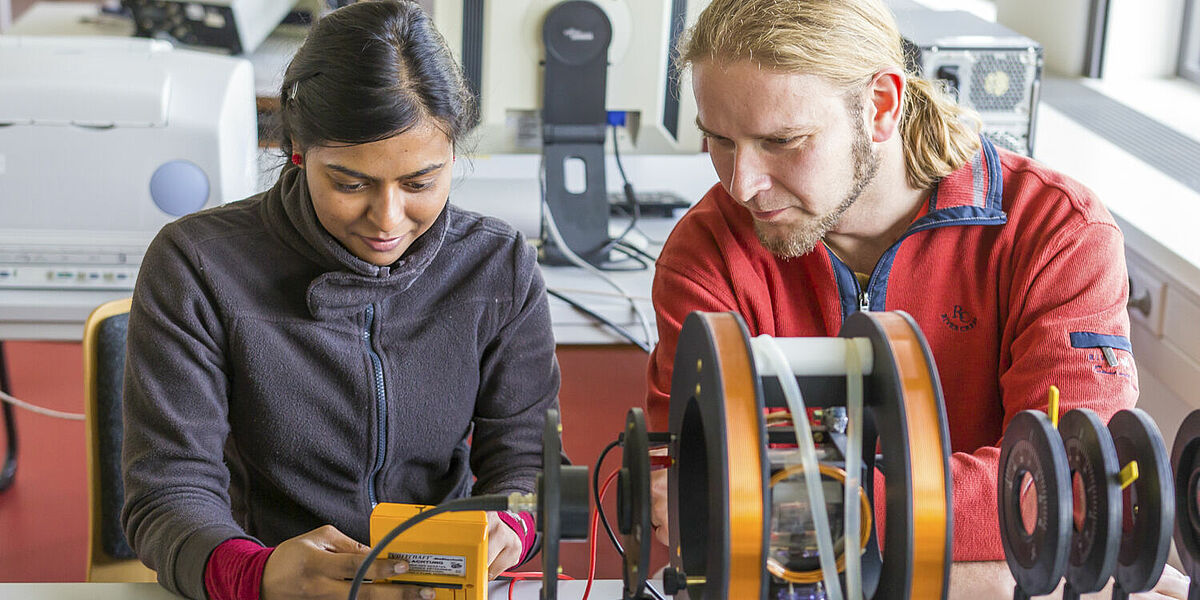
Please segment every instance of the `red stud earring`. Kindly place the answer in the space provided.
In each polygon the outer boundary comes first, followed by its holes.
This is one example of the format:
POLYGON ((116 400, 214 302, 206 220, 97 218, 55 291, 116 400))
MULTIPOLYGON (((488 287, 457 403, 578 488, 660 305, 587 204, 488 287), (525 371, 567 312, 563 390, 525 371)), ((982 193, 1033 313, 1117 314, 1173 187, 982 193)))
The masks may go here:
POLYGON ((300 166, 302 162, 302 156, 298 153, 293 153, 291 157, 291 162, 297 166, 300 166))

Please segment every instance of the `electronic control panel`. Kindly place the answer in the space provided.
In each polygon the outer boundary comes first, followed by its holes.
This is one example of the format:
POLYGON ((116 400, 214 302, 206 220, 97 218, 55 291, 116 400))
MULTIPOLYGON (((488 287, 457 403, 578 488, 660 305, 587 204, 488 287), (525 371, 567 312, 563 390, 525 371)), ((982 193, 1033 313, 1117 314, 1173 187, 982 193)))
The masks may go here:
POLYGON ((0 242, 0 289, 89 289, 132 290, 143 255, 145 247, 134 246, 106 248, 102 250, 84 247, 60 246, 33 247, 26 245, 7 245, 0 242))

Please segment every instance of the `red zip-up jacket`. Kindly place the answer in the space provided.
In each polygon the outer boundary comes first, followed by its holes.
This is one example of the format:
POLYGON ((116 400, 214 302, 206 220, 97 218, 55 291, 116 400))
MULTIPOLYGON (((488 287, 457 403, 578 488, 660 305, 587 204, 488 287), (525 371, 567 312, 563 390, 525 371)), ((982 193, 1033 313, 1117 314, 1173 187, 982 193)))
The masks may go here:
POLYGON ((652 429, 666 431, 672 365, 681 324, 691 311, 734 311, 744 318, 752 335, 766 334, 779 337, 836 336, 848 314, 860 309, 906 311, 914 317, 932 348, 944 395, 952 448, 954 560, 1003 560, 997 512, 997 472, 1000 442, 1006 425, 1022 409, 1047 409, 1049 385, 1061 389, 1061 413, 1075 407, 1091 407, 1106 423, 1114 412, 1135 405, 1139 388, 1128 337, 1127 281, 1122 234, 1103 205, 1084 186, 1023 156, 997 150, 987 140, 974 159, 938 183, 928 201, 899 240, 883 254, 863 290, 851 270, 823 245, 801 257, 785 261, 772 255, 757 240, 749 212, 717 185, 682 218, 667 241, 656 266, 653 294, 660 340, 648 363, 648 412, 652 429))

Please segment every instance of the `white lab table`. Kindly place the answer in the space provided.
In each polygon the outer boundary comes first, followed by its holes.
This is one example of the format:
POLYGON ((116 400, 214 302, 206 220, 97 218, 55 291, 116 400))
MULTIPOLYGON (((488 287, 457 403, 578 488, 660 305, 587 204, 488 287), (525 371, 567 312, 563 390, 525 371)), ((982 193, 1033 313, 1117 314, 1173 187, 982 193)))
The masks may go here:
MULTIPOLYGON (((2 583, 0 587, 0 600, 176 600, 180 598, 155 583, 2 583)), ((612 600, 622 597, 622 583, 617 580, 601 580, 595 582, 589 596, 592 600, 612 600)), ((538 600, 541 585, 538 581, 519 581, 514 584, 513 597, 518 600, 538 600)), ((560 581, 558 589, 558 598, 565 600, 577 600, 581 598, 586 581, 560 581)), ((507 582, 491 582, 489 597, 498 599, 507 597, 507 582)))

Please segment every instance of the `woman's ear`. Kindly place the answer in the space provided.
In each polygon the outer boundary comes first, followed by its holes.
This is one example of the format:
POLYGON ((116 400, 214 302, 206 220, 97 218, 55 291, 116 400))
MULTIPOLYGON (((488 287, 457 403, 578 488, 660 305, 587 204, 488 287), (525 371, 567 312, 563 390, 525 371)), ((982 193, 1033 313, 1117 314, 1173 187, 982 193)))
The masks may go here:
POLYGON ((291 149, 290 162, 299 167, 303 168, 304 157, 303 150, 293 137, 290 140, 291 149))

